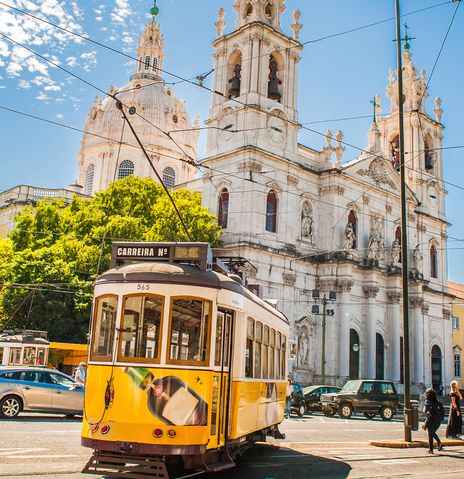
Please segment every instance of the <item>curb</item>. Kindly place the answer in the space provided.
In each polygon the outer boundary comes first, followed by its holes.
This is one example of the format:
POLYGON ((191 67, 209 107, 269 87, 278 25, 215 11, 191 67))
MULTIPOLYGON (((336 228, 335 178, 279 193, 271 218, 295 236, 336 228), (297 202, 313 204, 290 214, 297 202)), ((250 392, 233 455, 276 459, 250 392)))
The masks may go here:
MULTIPOLYGON (((378 441, 369 441, 368 444, 372 446, 390 448, 413 448, 428 447, 428 440, 416 440, 411 442, 407 442, 403 440, 383 440, 378 441)), ((442 443, 444 447, 453 446, 464 446, 464 440, 443 440, 442 443)))

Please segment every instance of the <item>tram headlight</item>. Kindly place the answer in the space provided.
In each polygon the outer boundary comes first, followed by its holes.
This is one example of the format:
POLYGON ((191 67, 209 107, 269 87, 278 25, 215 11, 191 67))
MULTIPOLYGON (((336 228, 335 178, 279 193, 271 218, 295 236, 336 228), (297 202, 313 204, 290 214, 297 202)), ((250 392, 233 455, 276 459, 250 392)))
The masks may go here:
POLYGON ((172 429, 167 431, 167 436, 170 438, 174 438, 176 435, 176 431, 172 429))
POLYGON ((107 434, 110 430, 110 426, 108 425, 103 425, 100 430, 102 434, 107 434))
POLYGON ((163 435, 163 431, 161 429, 157 428, 153 430, 153 436, 156 438, 161 438, 163 435))

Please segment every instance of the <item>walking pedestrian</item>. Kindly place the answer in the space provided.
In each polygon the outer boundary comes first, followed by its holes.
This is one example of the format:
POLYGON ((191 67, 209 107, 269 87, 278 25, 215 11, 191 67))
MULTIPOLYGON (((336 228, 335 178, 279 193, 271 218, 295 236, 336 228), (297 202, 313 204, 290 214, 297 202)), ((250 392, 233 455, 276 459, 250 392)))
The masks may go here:
POLYGON ((286 389, 286 403, 285 418, 290 419, 291 413, 291 406, 293 394, 293 389, 292 382, 291 378, 288 378, 288 383, 286 389))
POLYGON ((76 370, 74 374, 74 378, 77 382, 83 386, 85 385, 86 379, 86 364, 85 362, 81 362, 76 370))
POLYGON ((440 426, 444 416, 444 411, 442 403, 437 398, 435 390, 429 387, 425 393, 425 402, 424 411, 426 415, 426 419, 422 427, 428 432, 429 448, 428 453, 433 455, 433 444, 434 438, 437 442, 439 452, 444 448, 441 441, 437 434, 437 431, 440 426))
POLYGON ((460 407, 460 400, 462 400, 462 396, 458 388, 457 380, 450 383, 450 395, 451 401, 449 418, 447 427, 446 432, 446 437, 459 438, 460 440, 462 433, 462 417, 460 407))

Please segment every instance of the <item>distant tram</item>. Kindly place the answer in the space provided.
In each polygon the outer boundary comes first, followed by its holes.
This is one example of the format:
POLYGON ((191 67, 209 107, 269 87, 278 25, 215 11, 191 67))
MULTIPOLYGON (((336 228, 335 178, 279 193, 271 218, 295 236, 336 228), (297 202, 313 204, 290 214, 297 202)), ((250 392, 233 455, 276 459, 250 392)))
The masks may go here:
POLYGON ((82 472, 137 477, 169 478, 170 466, 196 471, 219 471, 235 466, 235 458, 255 442, 265 440, 267 436, 281 437, 278 427, 284 417, 286 389, 288 321, 284 315, 246 289, 237 277, 217 270, 209 244, 203 243, 147 243, 139 244, 117 243, 112 246, 112 268, 96 280, 82 436, 82 445, 94 449, 94 454, 82 472))

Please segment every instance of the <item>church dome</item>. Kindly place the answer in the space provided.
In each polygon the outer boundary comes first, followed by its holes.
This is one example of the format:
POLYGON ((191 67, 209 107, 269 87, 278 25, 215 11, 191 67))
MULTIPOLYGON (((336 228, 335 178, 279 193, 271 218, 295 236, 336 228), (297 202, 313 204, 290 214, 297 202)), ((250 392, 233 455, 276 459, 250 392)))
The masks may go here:
POLYGON ((161 75, 164 58, 164 38, 153 15, 153 20, 146 25, 144 33, 139 38, 135 71, 128 84, 120 88, 112 87, 107 97, 101 101, 97 96, 87 118, 83 138, 81 142, 79 184, 83 186, 85 195, 105 189, 116 180, 132 174, 143 177, 149 176, 156 179, 156 175, 151 168, 130 129, 116 105, 115 96, 120 100, 132 126, 146 149, 159 173, 166 179, 167 187, 193 180, 197 168, 180 160, 196 160, 196 149, 199 135, 191 121, 186 108, 185 101, 177 99, 170 87, 166 87, 161 75))

